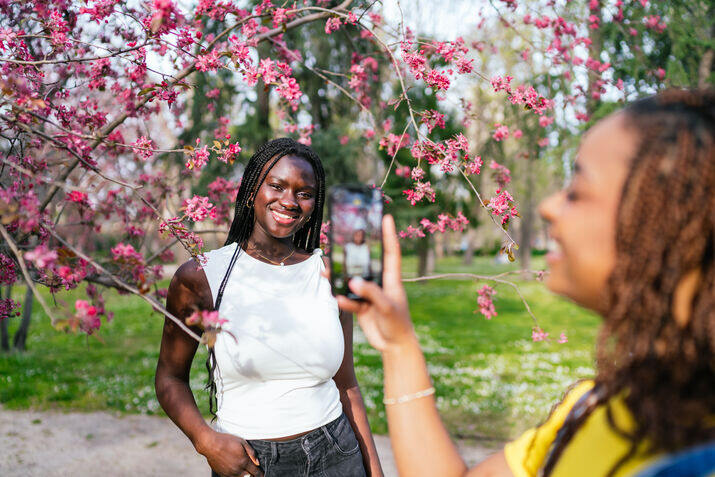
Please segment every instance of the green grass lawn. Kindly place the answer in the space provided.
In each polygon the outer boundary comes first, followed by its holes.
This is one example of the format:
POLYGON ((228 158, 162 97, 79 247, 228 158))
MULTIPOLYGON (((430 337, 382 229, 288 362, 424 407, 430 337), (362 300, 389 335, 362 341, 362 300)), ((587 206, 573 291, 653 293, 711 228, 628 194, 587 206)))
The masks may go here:
MULTIPOLYGON (((556 340, 535 343, 531 341, 532 321, 515 292, 509 286, 499 285, 495 299, 498 316, 489 321, 476 312, 476 290, 482 284, 461 280, 435 280, 425 283, 407 283, 412 315, 437 390, 438 404, 451 432, 458 437, 503 440, 542 420, 570 383, 593 374, 592 349, 599 318, 551 294, 538 282, 518 282, 541 326, 554 337, 565 331, 569 343, 559 344, 556 340)), ((0 403, 7 408, 106 410, 133 413, 162 413, 154 395, 153 380, 163 320, 139 298, 110 292, 107 296, 107 307, 115 312, 114 321, 103 325, 97 338, 56 332, 39 306, 35 307, 26 353, 0 354, 0 403)), ((356 333, 355 356, 356 370, 369 411, 374 432, 386 433, 382 392, 382 373, 379 354, 370 347, 358 329, 356 333)), ((438 262, 436 273, 460 271, 491 275, 515 268, 514 264, 500 265, 487 258, 476 258, 473 266, 465 267, 456 256, 438 262)), ((206 379, 204 364, 207 352, 200 350, 194 362, 191 383, 201 409, 208 412, 207 395, 202 389, 206 379)), ((405 276, 413 275, 415 259, 406 256, 404 266, 405 276)), ((82 294, 74 290, 57 297, 70 303, 82 294)), ((19 318, 12 318, 10 327, 13 331, 19 318)))

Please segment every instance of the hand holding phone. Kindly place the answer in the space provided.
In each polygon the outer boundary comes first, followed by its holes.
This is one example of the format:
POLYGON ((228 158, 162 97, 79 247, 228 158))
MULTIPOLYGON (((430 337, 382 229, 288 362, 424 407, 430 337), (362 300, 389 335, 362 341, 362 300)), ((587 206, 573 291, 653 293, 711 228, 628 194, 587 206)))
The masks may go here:
POLYGON ((359 185, 337 185, 330 189, 328 197, 330 227, 329 232, 330 247, 329 252, 331 268, 331 283, 334 295, 344 295, 352 299, 361 299, 350 290, 347 285, 350 279, 358 277, 381 285, 382 273, 382 227, 383 201, 381 192, 377 189, 359 185))

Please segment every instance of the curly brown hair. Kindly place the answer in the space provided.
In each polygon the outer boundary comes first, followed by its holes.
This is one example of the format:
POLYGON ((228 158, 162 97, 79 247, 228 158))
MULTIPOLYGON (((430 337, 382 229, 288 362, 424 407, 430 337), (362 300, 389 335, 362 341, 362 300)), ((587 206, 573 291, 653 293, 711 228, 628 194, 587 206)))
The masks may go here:
POLYGON ((713 439, 715 433, 715 260, 715 90, 690 91, 673 89, 633 103, 623 110, 628 124, 637 134, 639 145, 630 163, 617 214, 616 239, 616 265, 609 278, 606 312, 597 345, 597 374, 591 398, 582 400, 577 419, 567 420, 543 468, 543 475, 550 475, 563 451, 580 426, 598 406, 604 405, 610 417, 609 402, 616 396, 622 397, 636 423, 633 430, 618 429, 611 417, 610 424, 616 432, 631 441, 630 450, 618 460, 610 471, 611 475, 634 454, 642 443, 647 442, 651 452, 672 451, 713 439), (692 296, 686 297, 685 316, 674 314, 675 291, 684 280, 695 284, 692 296))

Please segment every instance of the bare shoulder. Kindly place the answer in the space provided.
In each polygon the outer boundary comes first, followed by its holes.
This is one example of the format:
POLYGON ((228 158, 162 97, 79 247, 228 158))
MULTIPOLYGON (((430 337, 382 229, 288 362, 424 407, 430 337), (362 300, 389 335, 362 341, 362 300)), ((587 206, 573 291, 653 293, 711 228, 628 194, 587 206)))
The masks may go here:
POLYGON ((213 307, 211 291, 204 271, 196 260, 190 259, 179 267, 175 273, 170 283, 167 301, 167 307, 171 308, 180 313, 185 312, 184 308, 195 309, 212 309, 213 307))

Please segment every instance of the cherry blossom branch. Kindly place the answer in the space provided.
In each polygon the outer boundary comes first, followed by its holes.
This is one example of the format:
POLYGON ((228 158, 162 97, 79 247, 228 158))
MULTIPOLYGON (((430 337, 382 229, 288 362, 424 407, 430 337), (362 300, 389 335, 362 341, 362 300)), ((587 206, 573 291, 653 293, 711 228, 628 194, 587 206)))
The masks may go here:
MULTIPOLYGON (((265 32, 254 37, 256 44, 290 29, 324 18, 330 14, 320 12, 302 17, 287 23, 281 27, 272 29, 265 32)), ((102 143, 107 136, 130 116, 130 112, 124 112, 113 121, 105 126, 98 135, 97 139, 90 145, 90 149, 94 150, 98 145, 102 143)), ((168 87, 172 87, 191 74, 196 70, 196 61, 177 74, 174 80, 170 83, 168 87)), ((41 211, 45 209, 59 189, 53 186, 41 204, 39 210, 41 211)), ((61 177, 62 181, 66 180, 81 161, 77 158, 67 169, 61 177)), ((134 109, 135 112, 140 109, 148 102, 153 99, 147 95, 138 102, 134 109)), ((213 47, 222 35, 228 34, 231 30, 227 28, 208 46, 213 47)), ((335 9, 345 9, 353 0, 345 0, 335 9)))
POLYGON ((44 299, 35 286, 33 281, 31 278, 25 262, 21 253, 17 245, 4 227, 0 222, 0 233, 10 248, 17 260, 23 275, 28 286, 50 319, 53 325, 58 321, 55 316, 51 311, 44 299))
POLYGON ((194 332, 181 320, 172 314, 159 302, 143 293, 138 289, 118 278, 84 253, 67 242, 52 229, 46 229, 50 234, 62 244, 93 266, 107 277, 114 283, 116 288, 122 289, 138 296, 151 305, 156 310, 163 314, 170 319, 185 332, 191 337, 201 343, 201 337, 194 332))
MULTIPOLYGON (((486 204, 483 201, 478 191, 471 181, 462 168, 458 168, 460 172, 467 182, 474 193, 477 197, 482 207, 487 208, 486 204)), ((497 226, 507 237, 511 242, 512 245, 517 243, 503 226, 497 222, 495 217, 489 213, 489 217, 497 226)))
POLYGON ((423 276, 412 278, 403 278, 402 282, 416 282, 437 279, 452 279, 456 278, 491 281, 512 287, 518 295, 528 313, 534 322, 535 326, 539 327, 537 319, 523 295, 518 285, 513 282, 499 278, 501 275, 492 276, 467 273, 446 273, 437 275, 423 276))

